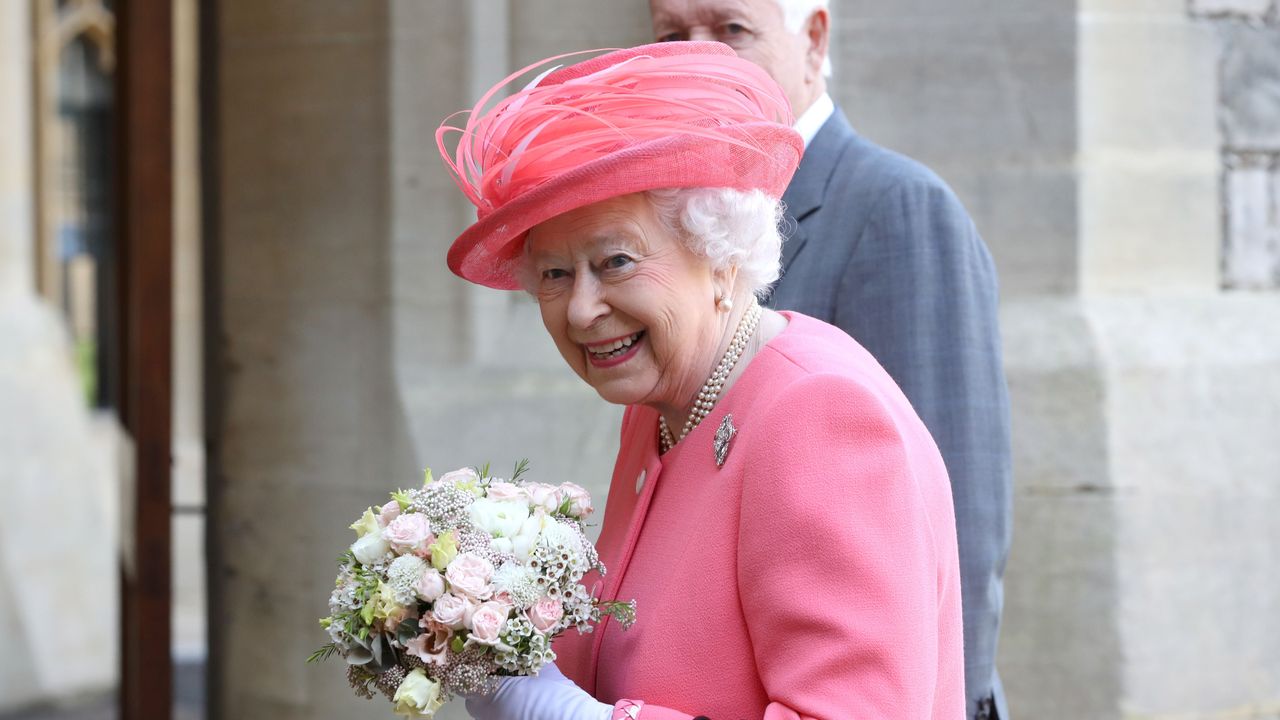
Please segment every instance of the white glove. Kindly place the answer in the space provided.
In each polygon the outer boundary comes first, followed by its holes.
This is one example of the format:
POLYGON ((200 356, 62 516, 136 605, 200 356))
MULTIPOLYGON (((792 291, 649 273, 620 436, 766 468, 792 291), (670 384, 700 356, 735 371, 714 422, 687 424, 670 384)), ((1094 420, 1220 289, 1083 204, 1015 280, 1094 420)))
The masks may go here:
POLYGON ((598 702, 561 673, 553 662, 543 667, 537 677, 502 677, 494 693, 483 696, 469 696, 466 700, 467 711, 477 720, 610 720, 614 707, 598 702))

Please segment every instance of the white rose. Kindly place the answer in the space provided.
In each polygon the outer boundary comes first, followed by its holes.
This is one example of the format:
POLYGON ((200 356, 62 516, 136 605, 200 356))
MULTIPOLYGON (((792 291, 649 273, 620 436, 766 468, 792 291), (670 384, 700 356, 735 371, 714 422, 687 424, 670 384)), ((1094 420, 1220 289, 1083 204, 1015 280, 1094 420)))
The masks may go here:
POLYGON ((512 540, 504 537, 498 538, 491 538, 490 545, 493 551, 500 554, 514 554, 514 546, 512 540))
POLYGON ((525 521, 516 535, 512 540, 512 554, 522 561, 526 561, 536 545, 544 527, 548 523, 546 514, 539 509, 525 521))
POLYGON ((494 537, 513 537, 518 534, 523 524, 528 517, 528 507, 521 501, 497 501, 482 497, 472 503, 469 510, 470 518, 474 524, 494 537))
POLYGON ((368 565, 376 562, 390 550, 390 545, 383 537, 381 529, 363 535, 349 548, 362 565, 368 565))
POLYGON ((396 715, 412 718, 431 718, 443 704, 440 695, 440 684, 425 675, 422 669, 418 668, 409 673, 399 685, 392 700, 395 704, 394 711, 396 715))

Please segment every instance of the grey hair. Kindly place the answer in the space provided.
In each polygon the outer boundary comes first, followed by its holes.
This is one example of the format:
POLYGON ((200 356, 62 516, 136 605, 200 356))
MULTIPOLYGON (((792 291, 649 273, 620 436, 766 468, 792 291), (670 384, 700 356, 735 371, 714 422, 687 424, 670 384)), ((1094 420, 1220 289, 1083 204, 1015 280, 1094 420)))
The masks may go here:
MULTIPOLYGON (((802 31, 804 23, 816 9, 827 9, 830 14, 829 0, 775 0, 783 12, 785 26, 790 33, 798 33, 802 31)), ((823 77, 832 77, 832 65, 830 57, 830 50, 824 59, 822 69, 823 77)))
POLYGON ((730 188, 676 188, 646 191, 646 195, 660 220, 695 254, 705 258, 714 270, 721 270, 736 266, 738 287, 744 287, 759 298, 779 276, 782 237, 780 227, 783 216, 781 203, 759 190, 741 191, 730 188))

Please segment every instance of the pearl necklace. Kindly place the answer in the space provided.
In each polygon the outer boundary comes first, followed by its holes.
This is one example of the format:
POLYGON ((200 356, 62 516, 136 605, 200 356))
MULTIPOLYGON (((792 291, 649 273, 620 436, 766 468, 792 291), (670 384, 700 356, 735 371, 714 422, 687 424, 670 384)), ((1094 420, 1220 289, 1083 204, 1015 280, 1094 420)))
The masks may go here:
POLYGON ((678 438, 674 438, 663 416, 659 414, 660 442, 660 452, 665 453, 686 437, 709 413, 716 403, 726 380, 745 350, 748 342, 754 334, 762 314, 762 307, 754 301, 742 318, 721 361, 701 389, 678 438))

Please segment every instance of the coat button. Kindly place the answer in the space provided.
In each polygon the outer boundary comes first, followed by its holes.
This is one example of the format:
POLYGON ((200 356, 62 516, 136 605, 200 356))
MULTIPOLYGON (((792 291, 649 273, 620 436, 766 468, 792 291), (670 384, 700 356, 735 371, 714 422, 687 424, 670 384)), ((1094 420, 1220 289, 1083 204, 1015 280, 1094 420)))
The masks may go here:
POLYGON ((638 476, 636 481, 635 488, 637 494, 641 493, 646 479, 646 470, 642 469, 638 476))

